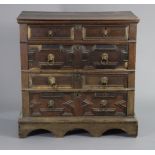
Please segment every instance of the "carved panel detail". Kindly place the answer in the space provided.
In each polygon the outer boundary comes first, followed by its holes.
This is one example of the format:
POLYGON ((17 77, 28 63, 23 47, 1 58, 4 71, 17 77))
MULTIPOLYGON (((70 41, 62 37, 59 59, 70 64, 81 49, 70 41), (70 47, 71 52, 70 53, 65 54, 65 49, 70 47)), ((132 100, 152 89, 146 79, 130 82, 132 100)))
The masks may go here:
POLYGON ((67 67, 74 68, 85 68, 89 67, 93 68, 102 69, 109 68, 107 69, 120 67, 126 69, 128 66, 127 62, 128 60, 128 45, 108 45, 104 44, 98 45, 99 44, 91 45, 87 45, 77 44, 75 45, 29 45, 29 68, 35 68, 35 67, 43 69, 52 69, 69 68, 67 67))
POLYGON ((50 94, 46 95, 48 96, 42 95, 40 95, 36 93, 35 94, 30 96, 31 101, 30 108, 31 112, 33 116, 40 116, 38 115, 47 116, 90 116, 94 115, 99 116, 104 116, 108 115, 112 116, 117 115, 123 116, 121 115, 126 115, 127 94, 125 93, 113 93, 113 95, 103 93, 103 95, 97 95, 97 96, 93 93, 77 93, 80 95, 75 95, 75 93, 66 93, 62 96, 50 94))

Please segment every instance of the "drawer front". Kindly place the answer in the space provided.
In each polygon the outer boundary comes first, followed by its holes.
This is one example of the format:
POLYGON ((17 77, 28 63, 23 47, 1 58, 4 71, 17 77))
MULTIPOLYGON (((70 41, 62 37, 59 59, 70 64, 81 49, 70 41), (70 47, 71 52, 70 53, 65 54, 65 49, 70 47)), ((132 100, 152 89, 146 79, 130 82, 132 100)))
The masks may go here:
POLYGON ((29 45, 29 50, 28 54, 29 66, 30 69, 36 67, 42 69, 51 69, 72 68, 85 68, 104 69, 123 68, 127 68, 128 66, 128 45, 109 45, 106 44, 102 45, 52 45, 29 45))
POLYGON ((86 90, 97 89, 101 90, 104 89, 121 89, 128 88, 128 85, 129 77, 132 77, 133 74, 125 73, 102 73, 98 72, 86 73, 69 73, 65 72, 67 73, 48 73, 44 74, 32 73, 29 74, 29 88, 36 89, 41 89, 39 88, 55 90, 60 89, 88 89, 86 90))
POLYGON ((29 88, 38 89, 38 88, 41 89, 41 88, 48 89, 70 89, 74 87, 73 78, 72 74, 59 74, 61 73, 57 74, 35 74, 31 73, 30 75, 29 73, 29 88))
POLYGON ((63 67, 65 62, 65 52, 61 51, 60 47, 58 46, 60 45, 29 45, 29 50, 28 54, 29 66, 30 70, 32 68, 37 68, 35 67, 42 69, 58 69, 63 67))
POLYGON ((106 69, 123 68, 128 68, 128 46, 126 45, 95 45, 92 49, 91 53, 90 54, 90 61, 92 66, 97 69, 106 69))
POLYGON ((83 30, 82 30, 83 35, 83 39, 86 40, 92 40, 109 39, 113 39, 128 40, 128 27, 127 25, 123 26, 125 25, 110 25, 112 26, 106 25, 98 25, 100 26, 94 25, 85 25, 84 27, 83 25, 83 30))
POLYGON ((76 46, 72 45, 65 46, 61 45, 29 45, 28 57, 29 65, 29 69, 33 68, 46 69, 54 69, 71 68, 76 68, 76 65, 80 64, 79 58, 78 60, 77 58, 77 51, 79 54, 80 52, 80 51, 78 52, 78 49, 76 49, 76 46))
POLYGON ((118 92, 90 93, 60 93, 56 92, 58 93, 30 93, 30 112, 32 116, 124 116, 126 115, 127 105, 127 93, 125 92, 118 92))
POLYGON ((28 39, 31 40, 45 40, 43 39, 48 40, 46 39, 51 40, 74 40, 74 28, 72 26, 66 25, 65 26, 61 25, 29 25, 28 30, 28 39))
POLYGON ((128 86, 128 74, 126 73, 122 74, 106 73, 108 74, 104 73, 106 74, 100 73, 88 73, 83 76, 83 85, 82 83, 83 88, 90 89, 102 89, 111 88, 109 89, 116 88, 127 88, 128 86))

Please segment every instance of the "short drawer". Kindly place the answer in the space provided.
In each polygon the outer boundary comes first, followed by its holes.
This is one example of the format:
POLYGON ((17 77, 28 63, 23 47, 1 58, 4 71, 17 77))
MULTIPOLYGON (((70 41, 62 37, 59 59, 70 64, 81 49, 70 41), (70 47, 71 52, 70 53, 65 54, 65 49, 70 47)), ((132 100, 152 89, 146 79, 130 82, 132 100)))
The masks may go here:
POLYGON ((63 67, 65 62, 65 52, 62 52, 59 47, 58 45, 29 45, 28 59, 29 63, 29 69, 33 68, 48 69, 59 69, 63 67))
POLYGON ((58 73, 52 74, 38 74, 33 73, 29 74, 29 88, 38 89, 38 88, 41 89, 41 88, 46 89, 69 89, 73 88, 73 78, 72 74, 60 74, 62 73, 56 74, 58 73))
POLYGON ((97 93, 99 92, 89 93, 90 92, 85 93, 83 92, 65 93, 55 92, 57 93, 45 92, 47 93, 44 92, 40 93, 30 93, 30 112, 32 116, 125 116, 127 112, 127 101, 128 103, 127 96, 127 92, 103 92, 97 93))
POLYGON ((92 40, 109 39, 113 39, 128 40, 128 25, 84 25, 83 28, 82 32, 83 34, 83 39, 86 40, 92 40))
POLYGON ((29 25, 28 28, 28 39, 31 40, 45 40, 43 39, 48 40, 46 39, 51 40, 74 40, 74 30, 73 26, 69 25, 64 25, 66 26, 62 25, 29 25))
POLYGON ((125 45, 106 44, 102 45, 95 45, 93 46, 89 56, 90 58, 90 62, 93 67, 97 69, 107 69, 122 68, 127 69, 128 67, 128 45, 125 45))
POLYGON ((122 88, 127 88, 128 86, 128 73, 119 74, 117 73, 85 73, 83 76, 83 85, 82 83, 83 88, 88 89, 105 89, 122 88))

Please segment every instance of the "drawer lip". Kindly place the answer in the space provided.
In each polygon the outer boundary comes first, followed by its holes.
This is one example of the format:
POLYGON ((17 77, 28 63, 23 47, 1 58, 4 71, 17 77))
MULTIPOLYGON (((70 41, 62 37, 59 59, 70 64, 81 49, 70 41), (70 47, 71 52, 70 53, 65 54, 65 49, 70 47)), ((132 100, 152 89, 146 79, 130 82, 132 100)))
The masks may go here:
POLYGON ((46 39, 48 40, 34 40, 22 41, 19 43, 27 43, 31 45, 32 43, 32 45, 35 44, 62 44, 66 45, 71 44, 113 44, 111 43, 117 44, 121 44, 132 43, 136 43, 136 40, 117 40, 119 39, 111 40, 107 39, 109 40, 67 40, 67 43, 66 40, 52 40, 46 39))
POLYGON ((105 91, 110 92, 115 92, 113 91, 120 92, 118 91, 122 92, 121 91, 127 92, 129 91, 133 91, 136 89, 134 88, 122 88, 118 89, 120 88, 114 89, 110 89, 112 88, 108 89, 109 88, 104 89, 92 89, 94 90, 88 89, 52 89, 54 90, 48 89, 35 89, 29 88, 25 88, 23 89, 22 90, 22 91, 35 92, 107 92, 105 91))
POLYGON ((66 70, 68 69, 60 70, 54 70, 56 69, 50 70, 43 70, 36 68, 32 69, 26 70, 21 70, 21 72, 26 73, 35 73, 39 74, 44 73, 111 73, 118 74, 116 73, 120 74, 119 73, 123 74, 127 74, 129 72, 135 72, 135 69, 74 69, 66 70))

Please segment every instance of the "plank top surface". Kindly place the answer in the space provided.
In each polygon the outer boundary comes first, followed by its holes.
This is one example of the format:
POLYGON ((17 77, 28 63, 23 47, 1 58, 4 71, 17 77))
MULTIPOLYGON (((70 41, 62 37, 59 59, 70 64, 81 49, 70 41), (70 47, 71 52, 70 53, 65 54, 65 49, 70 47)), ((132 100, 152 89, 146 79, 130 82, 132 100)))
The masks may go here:
POLYGON ((28 11, 24 11, 17 17, 18 22, 23 21, 30 21, 34 20, 41 21, 58 20, 108 20, 106 21, 111 20, 129 21, 133 21, 137 22, 139 21, 138 17, 134 15, 131 11, 107 12, 40 12, 28 11))

